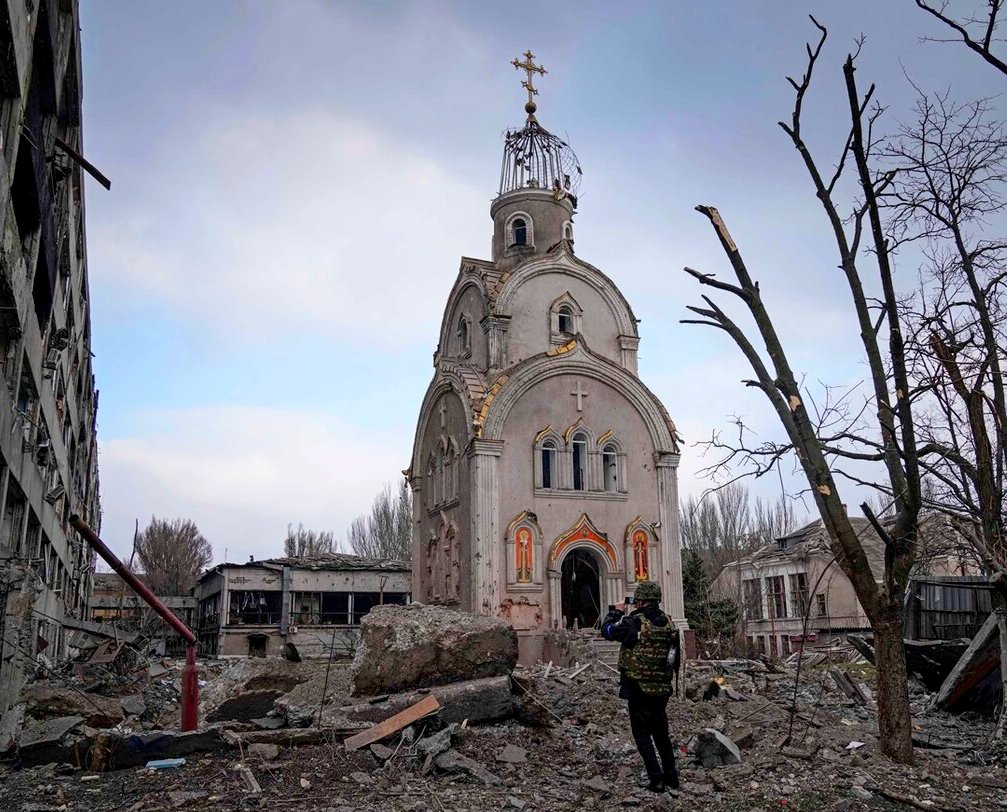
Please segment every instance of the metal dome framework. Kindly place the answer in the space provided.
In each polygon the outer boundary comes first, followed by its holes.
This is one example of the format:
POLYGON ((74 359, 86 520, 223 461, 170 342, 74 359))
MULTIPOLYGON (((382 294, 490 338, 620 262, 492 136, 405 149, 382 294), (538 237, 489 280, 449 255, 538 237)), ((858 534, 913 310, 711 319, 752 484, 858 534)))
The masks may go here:
POLYGON ((576 154, 569 144, 540 126, 533 116, 529 114, 529 119, 522 129, 506 131, 499 194, 502 195, 519 189, 536 188, 551 190, 558 195, 569 195, 573 200, 575 207, 582 178, 582 170, 576 154))

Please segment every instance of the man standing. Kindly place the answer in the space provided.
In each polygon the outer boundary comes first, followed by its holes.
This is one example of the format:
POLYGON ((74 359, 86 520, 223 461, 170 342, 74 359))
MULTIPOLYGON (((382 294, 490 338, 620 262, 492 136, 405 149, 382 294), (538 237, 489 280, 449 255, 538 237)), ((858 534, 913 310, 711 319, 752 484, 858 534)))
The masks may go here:
POLYGON ((674 748, 669 735, 667 715, 667 704, 672 691, 674 672, 670 664, 677 655, 677 633, 672 622, 659 607, 663 592, 658 582, 642 581, 636 587, 633 610, 628 616, 622 603, 609 611, 602 624, 602 633, 605 639, 621 643, 619 662, 620 678, 619 697, 627 700, 632 735, 647 771, 650 791, 662 793, 669 789, 678 789, 679 784, 674 757, 674 748), (673 649, 674 657, 668 658, 673 649))

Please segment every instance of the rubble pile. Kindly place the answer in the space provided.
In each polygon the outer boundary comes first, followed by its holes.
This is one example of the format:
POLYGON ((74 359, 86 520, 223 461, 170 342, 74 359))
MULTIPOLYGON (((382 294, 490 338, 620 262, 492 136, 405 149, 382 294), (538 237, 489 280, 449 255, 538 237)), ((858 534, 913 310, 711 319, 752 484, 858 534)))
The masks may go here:
MULTIPOLYGON (((688 662, 678 695, 668 703, 669 726, 678 745, 681 786, 677 794, 654 796, 641 787, 641 765, 630 735, 624 703, 618 699, 616 670, 599 659, 556 668, 552 663, 433 686, 421 685, 435 676, 418 669, 403 690, 365 698, 352 696, 357 668, 314 660, 249 659, 201 666, 204 704, 201 729, 187 735, 155 725, 171 708, 160 698, 176 681, 180 664, 159 661, 144 674, 109 675, 63 687, 74 699, 47 681, 27 690, 23 710, 28 722, 9 763, 0 767, 0 808, 23 812, 122 809, 134 812, 174 809, 224 809, 381 810, 387 812, 518 810, 537 812, 626 809, 820 810, 1007 809, 1007 753, 994 737, 995 718, 989 714, 953 715, 933 707, 933 696, 919 680, 911 684, 917 752, 916 767, 896 766, 879 754, 872 665, 850 662, 838 653, 797 669, 788 664, 740 659, 688 662), (88 723, 84 697, 101 698, 97 704, 119 722, 99 729, 88 723)), ((433 632, 414 638, 422 650, 444 626, 428 623, 433 632)))
POLYGON ((394 605, 379 606, 362 619, 361 638, 351 669, 354 695, 367 695, 398 691, 409 688, 441 685, 460 680, 511 674, 517 660, 518 645, 516 632, 505 619, 473 615, 457 610, 415 603, 404 606, 394 605))

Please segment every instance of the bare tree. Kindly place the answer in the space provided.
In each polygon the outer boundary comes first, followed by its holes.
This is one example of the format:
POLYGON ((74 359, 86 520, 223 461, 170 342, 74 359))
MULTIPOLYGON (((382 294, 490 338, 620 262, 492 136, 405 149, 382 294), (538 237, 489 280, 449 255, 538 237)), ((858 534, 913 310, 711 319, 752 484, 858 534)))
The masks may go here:
POLYGON ((997 35, 1003 0, 986 0, 986 14, 981 16, 969 15, 955 16, 950 13, 952 4, 946 0, 935 2, 924 0, 916 0, 917 6, 939 20, 947 28, 954 32, 956 36, 952 40, 931 38, 941 42, 961 42, 1002 73, 1007 75, 1007 63, 993 53, 994 46, 1003 41, 997 35))
POLYGON ((185 519, 165 520, 152 517, 150 524, 136 537, 136 555, 146 583, 158 595, 182 595, 192 588, 202 571, 212 561, 212 548, 208 540, 202 535, 193 521, 185 519))
POLYGON ((396 491, 391 485, 386 485, 375 499, 369 517, 361 516, 354 520, 348 531, 348 543, 355 554, 375 558, 388 558, 406 561, 411 559, 412 515, 412 503, 411 490, 403 480, 396 491))
POLYGON ((765 500, 761 498, 756 498, 751 521, 751 535, 754 541, 760 545, 768 543, 783 537, 797 529, 798 523, 793 501, 783 493, 776 500, 765 500))
POLYGON ((703 285, 736 297, 748 310, 765 351, 758 350, 746 331, 708 296, 703 296, 706 306, 689 308, 701 318, 687 321, 725 330, 748 360, 756 377, 744 383, 761 390, 775 409, 788 441, 734 449, 727 460, 754 462, 756 473, 794 453, 829 535, 833 552, 875 630, 880 749, 889 758, 908 765, 913 759, 907 680, 901 629, 905 588, 915 554, 921 495, 921 481, 901 319, 879 198, 892 183, 892 173, 872 170, 878 146, 873 127, 882 110, 876 106, 868 113, 874 87, 861 97, 855 78, 855 54, 849 54, 843 67, 850 123, 833 173, 824 175, 804 138, 801 116, 815 66, 827 38, 827 30, 812 18, 821 35, 816 46, 807 45, 808 63, 801 81, 789 80, 797 93, 790 123, 780 123, 802 159, 835 240, 841 270, 850 291, 871 388, 868 405, 849 411, 850 395, 819 404, 799 382, 761 293, 718 210, 702 205, 697 209, 709 219, 733 270, 736 284, 717 280, 713 275, 685 269, 703 285), (895 519, 883 528, 868 507, 864 509, 885 544, 885 568, 880 584, 874 578, 862 543, 848 516, 837 483, 838 476, 865 482, 839 463, 850 461, 881 463, 887 491, 893 495, 895 519), (849 160, 856 169, 857 200, 850 215, 842 213, 835 189, 849 160), (881 290, 880 300, 868 297, 860 254, 869 252, 881 290), (870 242, 870 252, 861 251, 865 233, 870 242))
POLYGON ((1007 563, 1004 506, 1007 465, 1007 397, 1004 380, 1004 348, 1007 344, 1006 241, 985 236, 990 220, 1004 208, 1003 192, 1007 178, 1007 135, 1001 122, 992 119, 988 101, 957 105, 945 95, 919 95, 916 118, 892 143, 887 156, 899 172, 887 198, 899 240, 921 243, 924 259, 919 294, 909 310, 908 357, 914 381, 912 396, 921 406, 917 409, 921 464, 928 477, 925 505, 961 520, 957 523, 990 569, 1002 572, 1007 563))
POLYGON ((284 541, 284 555, 290 557, 309 557, 337 553, 339 545, 332 531, 316 531, 304 528, 303 524, 299 524, 295 531, 292 524, 288 524, 287 535, 284 541))

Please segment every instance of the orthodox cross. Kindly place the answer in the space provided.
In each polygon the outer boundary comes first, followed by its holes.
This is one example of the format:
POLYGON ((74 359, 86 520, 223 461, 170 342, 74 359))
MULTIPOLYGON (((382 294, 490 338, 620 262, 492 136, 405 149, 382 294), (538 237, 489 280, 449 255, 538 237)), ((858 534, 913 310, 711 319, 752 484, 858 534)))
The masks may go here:
POLYGON ((578 380, 575 389, 569 393, 577 398, 577 411, 579 412, 583 411, 583 398, 587 397, 588 393, 583 389, 581 381, 578 380))
POLYGON ((526 110, 530 115, 534 113, 536 107, 533 96, 538 94, 538 90, 533 86, 533 74, 545 75, 547 71, 543 66, 535 65, 533 61, 535 55, 529 50, 524 53, 525 61, 521 62, 516 58, 511 62, 516 69, 526 71, 527 79, 522 81, 522 86, 528 91, 528 101, 526 105, 526 110))

